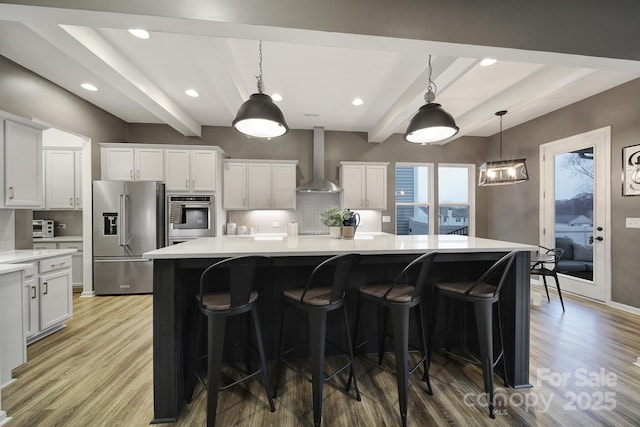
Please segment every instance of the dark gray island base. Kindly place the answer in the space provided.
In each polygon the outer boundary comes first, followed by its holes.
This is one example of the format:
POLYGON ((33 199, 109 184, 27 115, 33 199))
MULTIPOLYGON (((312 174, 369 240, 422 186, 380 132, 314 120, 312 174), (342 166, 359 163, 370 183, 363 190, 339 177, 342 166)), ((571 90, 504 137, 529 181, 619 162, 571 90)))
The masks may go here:
MULTIPOLYGON (((285 253, 281 250, 261 254, 272 256, 273 262, 272 274, 264 274, 260 289, 259 310, 267 355, 271 360, 275 359, 283 290, 303 285, 313 267, 332 254, 351 251, 361 253, 362 261, 353 277, 351 288, 347 293, 348 304, 353 307, 352 292, 358 285, 386 278, 393 278, 403 267, 420 253, 435 250, 439 251, 430 279, 431 284, 442 280, 476 279, 497 259, 514 249, 519 249, 508 285, 503 289, 500 300, 503 316, 502 320, 505 343, 505 357, 508 379, 511 386, 517 388, 529 387, 529 327, 530 282, 529 267, 531 246, 483 239, 473 239, 474 245, 466 244, 456 248, 431 242, 420 244, 424 248, 396 249, 384 254, 379 250, 370 250, 369 246, 336 248, 318 251, 318 255, 285 253), (487 243, 486 252, 480 243, 487 243)), ((237 251, 212 250, 204 254, 194 243, 192 256, 185 252, 172 254, 165 248, 144 255, 154 260, 153 329, 154 423, 172 423, 178 419, 186 402, 186 378, 192 371, 193 326, 195 307, 194 302, 200 273, 209 265, 221 259, 242 254, 237 251)), ((468 337, 464 331, 475 327, 469 320, 473 315, 465 315, 466 307, 452 308, 456 336, 468 337)), ((241 358, 243 350, 236 345, 243 340, 235 339, 225 358, 234 360, 241 358)), ((469 342, 463 342, 473 351, 475 330, 468 334, 469 342)), ((301 322, 290 322, 300 329, 300 334, 305 334, 305 323, 301 322)), ((340 330, 336 324, 328 323, 328 334, 340 330)), ((432 288, 428 288, 423 298, 430 304, 432 288)), ((374 313, 370 313, 372 320, 363 324, 375 327, 374 313)), ((429 320, 429 310, 425 310, 425 320, 429 320)), ((398 240, 398 235, 389 238, 398 240)))

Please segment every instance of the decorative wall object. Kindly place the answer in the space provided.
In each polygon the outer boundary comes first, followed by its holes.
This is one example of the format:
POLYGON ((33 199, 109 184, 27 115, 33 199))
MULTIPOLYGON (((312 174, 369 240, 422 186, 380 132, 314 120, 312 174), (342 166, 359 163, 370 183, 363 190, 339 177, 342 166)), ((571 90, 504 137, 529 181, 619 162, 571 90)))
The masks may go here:
POLYGON ((634 146, 623 147, 623 196, 633 196, 640 195, 640 145, 634 145, 634 146))

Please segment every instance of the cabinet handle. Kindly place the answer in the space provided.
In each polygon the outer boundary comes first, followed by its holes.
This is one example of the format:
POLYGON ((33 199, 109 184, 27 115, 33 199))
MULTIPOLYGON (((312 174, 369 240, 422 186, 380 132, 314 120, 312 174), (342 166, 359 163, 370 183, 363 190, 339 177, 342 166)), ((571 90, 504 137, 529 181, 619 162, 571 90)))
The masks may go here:
POLYGON ((192 190, 195 190, 195 179, 193 179, 192 182, 192 190))
POLYGON ((9 194, 9 199, 14 199, 14 187, 9 187, 9 191, 10 195, 9 194))
POLYGON ((31 299, 36 299, 37 297, 36 288, 35 286, 31 286, 32 296, 31 294, 31 299))
POLYGON ((137 170, 137 177, 139 180, 140 176, 140 172, 141 171, 137 170))
POLYGON ((80 205, 80 200, 78 196, 76 199, 76 207, 79 207, 80 205))
POLYGON ((71 196, 70 201, 70 206, 73 206, 73 199, 71 196))
POLYGON ((44 282, 43 285, 44 285, 44 289, 43 294, 46 295, 48 294, 48 282, 44 282))
POLYGON ((185 181, 185 189, 187 189, 188 191, 189 187, 189 183, 187 178, 185 181))

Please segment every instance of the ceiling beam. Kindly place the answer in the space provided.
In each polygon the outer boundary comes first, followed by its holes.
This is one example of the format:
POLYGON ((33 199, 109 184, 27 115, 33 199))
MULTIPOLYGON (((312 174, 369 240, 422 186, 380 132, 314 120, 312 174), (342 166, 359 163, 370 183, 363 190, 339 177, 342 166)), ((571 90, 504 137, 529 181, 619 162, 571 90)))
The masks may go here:
MULTIPOLYGON (((368 141, 379 143, 384 141, 405 124, 418 111, 419 107, 425 103, 424 96, 428 83, 428 64, 417 78, 410 84, 372 130, 368 134, 368 141)), ((443 56, 439 56, 432 60, 432 79, 437 87, 435 103, 438 101, 437 96, 442 93, 465 74, 478 60, 474 58, 459 58, 443 56)))
MULTIPOLYGON (((151 80, 147 77, 127 58, 119 52, 95 30, 91 28, 74 26, 60 26, 68 33, 116 73, 106 71, 101 67, 92 67, 92 71, 115 87, 127 86, 127 90, 123 91, 129 98, 185 136, 201 136, 201 125, 188 114, 151 80)), ((57 46, 60 50, 64 51, 64 46, 57 46)))

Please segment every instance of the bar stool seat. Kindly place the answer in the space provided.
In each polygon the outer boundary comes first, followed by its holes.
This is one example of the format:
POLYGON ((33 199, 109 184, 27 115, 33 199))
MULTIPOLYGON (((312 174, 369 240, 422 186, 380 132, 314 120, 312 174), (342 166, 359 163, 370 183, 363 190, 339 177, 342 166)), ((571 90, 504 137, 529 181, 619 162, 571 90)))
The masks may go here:
POLYGON ((258 292, 252 289, 256 278, 256 270, 260 267, 271 268, 271 258, 260 256, 241 256, 223 260, 208 267, 202 274, 200 280, 200 291, 196 298, 196 303, 201 314, 196 321, 194 360, 195 372, 187 384, 190 402, 195 386, 195 380, 200 381, 207 390, 207 425, 211 427, 215 426, 216 418, 218 392, 261 373, 271 412, 275 411, 267 370, 266 359, 257 308, 258 292), (221 385, 220 373, 222 365, 227 319, 247 312, 252 320, 260 361, 260 367, 251 372, 250 347, 250 332, 247 330, 246 374, 226 385, 221 385), (198 368, 200 357, 200 338, 205 318, 207 326, 207 378, 205 382, 198 368), (222 285, 227 289, 223 291, 209 289, 214 284, 218 286, 222 285))
POLYGON ((493 380, 494 368, 501 359, 502 361, 504 381, 508 387, 508 381, 504 357, 504 348, 500 315, 500 308, 498 303, 497 312, 499 336, 501 348, 500 352, 495 358, 493 352, 494 345, 493 336, 493 309, 495 304, 499 302, 500 292, 508 278, 508 274, 518 251, 514 251, 497 260, 476 282, 444 282, 435 284, 435 295, 431 325, 429 352, 429 358, 435 345, 435 336, 440 300, 445 297, 472 303, 475 315, 480 355, 480 362, 483 372, 484 389, 489 396, 488 402, 490 417, 495 419, 494 404, 494 384, 493 380))
MULTIPOLYGON (((421 364, 425 368, 422 379, 426 382, 428 394, 433 394, 428 372, 429 362, 427 349, 425 343, 422 310, 422 295, 433 261, 438 253, 434 251, 420 256, 409 263, 392 283, 367 285, 358 288, 359 294, 357 305, 354 339, 356 343, 354 352, 373 338, 378 338, 378 361, 377 366, 381 367, 384 354, 387 318, 387 311, 391 313, 391 320, 394 340, 395 362, 401 421, 404 427, 407 423, 408 391, 408 378, 421 364), (375 335, 364 340, 358 344, 356 339, 359 329, 361 309, 363 300, 376 303, 381 310, 384 318, 381 325, 382 329, 375 335), (419 308, 416 316, 417 332, 420 343, 418 350, 423 354, 421 358, 410 370, 408 365, 409 339, 409 324, 410 312, 411 308, 419 308)), ((362 359, 373 363, 367 358, 362 359)))
MULTIPOLYGON (((285 326, 285 317, 289 307, 294 307, 305 312, 308 318, 309 355, 310 359, 314 426, 319 427, 321 424, 322 414, 323 384, 346 369, 350 368, 350 378, 355 376, 354 360, 346 308, 344 304, 344 294, 352 270, 360 261, 360 254, 345 254, 332 257, 324 261, 314 268, 304 288, 284 290, 284 302, 281 320, 276 381, 274 392, 275 397, 277 392, 280 368, 284 356, 302 345, 300 343, 284 351, 283 347, 285 326), (327 320, 327 313, 342 308, 343 323, 348 347, 342 351, 348 355, 349 360, 330 375, 326 375, 324 369, 327 320), (325 286, 327 282, 332 286, 325 286)), ((353 381, 357 401, 361 400, 357 382, 353 381)), ((350 380, 346 385, 346 391, 350 390, 350 380)))

